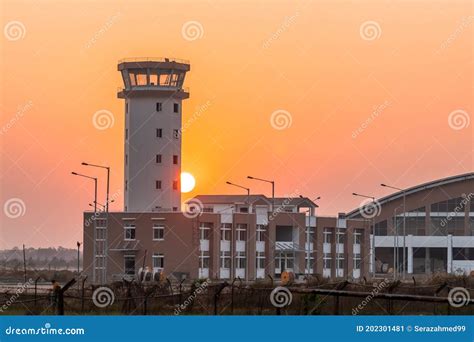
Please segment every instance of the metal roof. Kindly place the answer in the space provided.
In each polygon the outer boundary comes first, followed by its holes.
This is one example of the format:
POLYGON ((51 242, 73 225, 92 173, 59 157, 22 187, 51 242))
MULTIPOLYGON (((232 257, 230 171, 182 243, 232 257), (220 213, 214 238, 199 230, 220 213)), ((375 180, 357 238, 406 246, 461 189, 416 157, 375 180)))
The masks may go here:
MULTIPOLYGON (((403 191, 398 191, 392 194, 375 200, 381 205, 383 205, 389 202, 403 197, 403 195, 404 191, 407 196, 421 191, 427 190, 444 185, 460 182, 473 179, 474 181, 474 172, 453 176, 448 177, 424 183, 408 188, 403 191)), ((356 208, 347 214, 345 218, 352 218, 356 217, 360 215, 360 208, 356 208)))
MULTIPOLYGON (((248 195, 198 195, 193 198, 200 200, 204 204, 226 204, 245 203, 250 202, 250 204, 255 205, 261 204, 262 205, 271 205, 272 201, 272 198, 261 194, 246 196, 248 195)), ((275 197, 275 206, 297 206, 299 207, 305 205, 311 207, 318 207, 315 203, 308 198, 304 197, 303 198, 299 197, 288 198, 282 197, 275 197)))

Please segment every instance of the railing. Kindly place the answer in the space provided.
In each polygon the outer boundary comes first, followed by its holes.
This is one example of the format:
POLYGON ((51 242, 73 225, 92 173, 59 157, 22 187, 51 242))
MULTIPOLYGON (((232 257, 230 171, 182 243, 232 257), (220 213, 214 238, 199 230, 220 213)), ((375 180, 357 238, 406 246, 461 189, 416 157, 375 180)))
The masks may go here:
POLYGON ((126 58, 119 60, 119 65, 120 63, 129 62, 173 62, 185 64, 190 64, 189 60, 179 59, 175 58, 155 57, 134 57, 132 58, 126 58))
POLYGON ((191 92, 189 87, 185 87, 179 88, 170 86, 150 85, 144 85, 142 86, 133 86, 129 89, 127 89, 123 87, 119 87, 117 88, 117 92, 128 91, 133 91, 138 90, 136 91, 143 90, 170 90, 178 92, 183 92, 187 93, 191 92))
POLYGON ((140 248, 138 248, 140 241, 138 240, 132 240, 130 241, 118 241, 118 242, 114 247, 110 248, 109 247, 109 251, 117 252, 136 251, 140 248))
POLYGON ((289 241, 276 241, 275 244, 275 250, 278 251, 286 251, 303 252, 308 250, 303 249, 298 243, 289 241))
MULTIPOLYGON (((65 308, 68 314, 118 314, 135 315, 158 314, 173 315, 184 314, 201 315, 207 313, 217 315, 312 315, 316 314, 351 315, 361 314, 366 315, 421 315, 437 315, 442 314, 471 315, 474 304, 473 291, 465 280, 438 280, 436 284, 420 285, 397 281, 392 282, 387 279, 376 279, 372 282, 351 282, 346 280, 330 283, 320 277, 305 276, 306 282, 296 282, 285 286, 290 295, 277 303, 284 306, 275 307, 272 299, 282 294, 275 285, 272 277, 268 275, 269 281, 260 280, 258 285, 235 278, 231 281, 220 282, 206 281, 198 285, 191 280, 187 281, 174 282, 170 279, 150 283, 129 282, 120 287, 110 287, 113 300, 107 303, 107 308, 97 306, 93 299, 97 286, 84 287, 84 281, 81 290, 77 291, 73 285, 76 279, 71 280, 58 292, 56 301, 51 302, 51 296, 39 295, 28 292, 18 293, 15 300, 8 305, 29 314, 38 314, 45 310, 49 314, 65 314, 65 308), (462 289, 467 297, 456 297, 460 301, 453 301, 452 289, 462 289), (153 290, 155 285, 160 287, 159 292, 153 290)), ((0 306, 7 301, 11 294, 5 294, 0 300, 0 306)), ((128 275, 117 273, 113 275, 117 281, 128 275)))

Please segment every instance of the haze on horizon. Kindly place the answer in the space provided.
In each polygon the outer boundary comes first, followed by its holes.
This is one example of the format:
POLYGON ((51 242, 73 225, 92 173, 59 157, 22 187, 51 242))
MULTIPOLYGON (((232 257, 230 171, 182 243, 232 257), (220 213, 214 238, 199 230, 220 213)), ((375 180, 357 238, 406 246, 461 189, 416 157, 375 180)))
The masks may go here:
POLYGON ((100 203, 104 201, 105 172, 80 166, 82 161, 112 166, 111 192, 116 198, 110 210, 123 210, 123 144, 124 104, 115 94, 122 83, 116 64, 121 58, 158 56, 190 60, 191 67, 184 84, 190 89, 190 99, 183 101, 183 170, 196 177, 196 188, 182 199, 201 194, 240 193, 225 184, 227 180, 250 187, 253 193, 271 194, 269 185, 247 180, 247 175, 276 180, 277 196, 297 193, 313 198, 321 195, 319 214, 333 215, 356 208, 361 202, 350 193, 357 192, 380 197, 391 193, 378 184, 387 183, 401 188, 474 170, 473 75, 473 53, 474 15, 471 1, 445 1, 428 5, 424 2, 401 3, 366 1, 355 4, 324 1, 237 2, 169 1, 66 2, 2 1, 1 21, 3 30, 0 69, 1 80, 0 193, 2 207, 9 199, 18 198, 25 203, 24 214, 14 219, 1 212, 0 248, 25 245, 33 247, 61 246, 72 248, 82 239, 82 213, 94 199, 92 183, 70 175, 71 170, 99 176, 100 203), (99 130, 93 123, 94 113, 110 112, 108 128, 99 130), (4 28, 13 22, 20 22, 20 39, 4 28), (280 117, 283 121, 271 121, 274 112, 280 117), (454 111, 458 121, 449 120, 454 111))

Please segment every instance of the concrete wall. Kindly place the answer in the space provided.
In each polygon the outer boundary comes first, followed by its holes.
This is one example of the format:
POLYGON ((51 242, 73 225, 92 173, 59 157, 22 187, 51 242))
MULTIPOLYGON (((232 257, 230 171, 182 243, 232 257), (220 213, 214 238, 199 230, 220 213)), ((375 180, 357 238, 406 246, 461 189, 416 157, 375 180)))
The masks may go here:
POLYGON ((180 211, 181 199, 181 193, 179 187, 181 168, 181 133, 176 140, 173 135, 173 130, 181 128, 181 115, 182 101, 169 96, 160 96, 156 95, 140 96, 137 90, 134 96, 125 100, 128 105, 128 111, 125 115, 125 128, 128 132, 128 139, 125 139, 125 180, 126 184, 125 199, 125 205, 128 211, 152 211, 159 207, 169 210, 176 208, 180 211), (155 184, 156 179, 162 182, 162 190, 156 189, 155 184), (157 165, 156 160, 156 154, 162 154, 162 162, 157 165), (158 138, 155 133, 158 128, 162 128, 162 137, 158 138), (174 113, 173 107, 176 102, 179 106, 179 113, 174 113), (162 103, 162 110, 157 113, 156 106, 158 102, 162 103), (173 155, 178 155, 178 165, 173 164, 173 155), (173 181, 178 181, 178 190, 172 189, 173 181))

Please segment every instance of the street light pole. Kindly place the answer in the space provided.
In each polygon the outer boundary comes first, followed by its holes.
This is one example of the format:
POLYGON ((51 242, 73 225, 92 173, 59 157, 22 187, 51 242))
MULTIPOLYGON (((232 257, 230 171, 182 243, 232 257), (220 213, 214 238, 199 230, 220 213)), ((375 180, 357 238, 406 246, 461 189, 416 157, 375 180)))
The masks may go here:
POLYGON ((78 176, 94 180, 94 212, 96 215, 97 211, 97 178, 74 172, 71 172, 72 175, 78 176))
POLYGON ((107 274, 107 270, 108 248, 108 225, 109 207, 109 203, 111 203, 111 201, 109 201, 109 192, 110 188, 109 184, 110 180, 110 167, 101 165, 87 163, 82 161, 82 165, 87 166, 104 169, 107 171, 106 190, 106 201, 105 206, 106 218, 105 216, 106 226, 104 240, 104 248, 103 246, 104 254, 104 266, 102 272, 103 282, 106 282, 107 274))
POLYGON ((77 273, 79 276, 80 272, 80 248, 81 244, 78 240, 77 245, 77 273))
POLYGON ((110 167, 106 166, 99 165, 82 162, 81 164, 85 166, 89 166, 99 168, 106 169, 107 171, 106 191, 106 204, 105 202, 106 207, 106 211, 108 214, 109 210, 109 192, 110 188, 109 184, 110 180, 110 167))
POLYGON ((271 211, 273 214, 274 209, 275 195, 275 182, 271 180, 268 180, 251 176, 247 176, 248 179, 260 181, 264 182, 269 183, 272 185, 272 207, 271 211))
POLYGON ((406 261, 407 263, 406 256, 406 191, 407 190, 396 187, 381 183, 380 186, 390 188, 399 191, 401 191, 403 196, 403 247, 403 251, 402 253, 403 257, 403 261, 402 276, 404 280, 406 276, 406 261))
MULTIPOLYGON (((372 238, 371 255, 372 273, 372 277, 375 278, 375 267, 376 269, 375 260, 375 214, 372 218, 372 238)), ((375 204, 375 197, 373 196, 369 196, 361 194, 356 193, 352 193, 353 196, 356 196, 371 199, 374 204, 375 204)))
MULTIPOLYGON (((105 211, 106 205, 99 203, 95 203, 98 205, 103 208, 104 208, 105 211)), ((93 207, 94 205, 91 203, 89 203, 89 206, 93 207)), ((115 202, 114 201, 113 198, 110 202, 111 203, 115 202)))
POLYGON ((96 281, 96 241, 97 227, 96 223, 97 213, 97 178, 74 172, 71 172, 71 174, 77 176, 86 178, 91 179, 94 181, 94 218, 93 220, 94 224, 93 229, 94 227, 93 239, 94 243, 93 244, 93 281, 96 281))
POLYGON ((245 187, 240 185, 235 184, 228 181, 227 180, 226 184, 231 185, 236 187, 241 188, 247 191, 247 203, 250 204, 249 202, 250 198, 250 188, 245 187))

